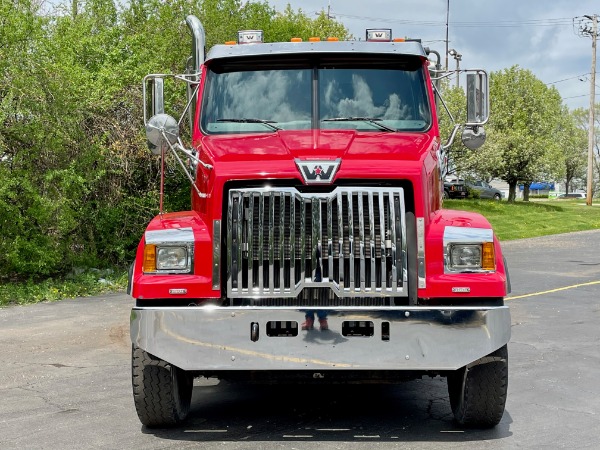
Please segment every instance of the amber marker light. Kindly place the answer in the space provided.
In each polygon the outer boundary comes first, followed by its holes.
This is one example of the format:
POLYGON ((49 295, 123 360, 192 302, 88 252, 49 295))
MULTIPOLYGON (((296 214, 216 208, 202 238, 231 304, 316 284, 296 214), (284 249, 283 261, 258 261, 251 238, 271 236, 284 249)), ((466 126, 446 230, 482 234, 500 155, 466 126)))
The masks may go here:
POLYGON ((339 38, 335 37, 328 37, 327 40, 329 42, 335 42, 339 41, 339 38))
POLYGON ((300 38, 294 37, 296 38, 291 38, 290 42, 302 42, 302 38, 300 38))
POLYGON ((495 259, 494 242, 484 242, 482 245, 482 269, 491 271, 495 270, 495 259))
POLYGON ((405 39, 403 38, 395 38, 394 37, 393 42, 405 42, 405 39))
POLYGON ((311 42, 319 42, 321 41, 320 37, 309 37, 308 41, 311 42))
POLYGON ((236 45, 237 43, 237 41, 227 41, 223 44, 228 45, 236 45))
POLYGON ((143 272, 156 272, 156 244, 148 244, 144 247, 143 266, 143 272))

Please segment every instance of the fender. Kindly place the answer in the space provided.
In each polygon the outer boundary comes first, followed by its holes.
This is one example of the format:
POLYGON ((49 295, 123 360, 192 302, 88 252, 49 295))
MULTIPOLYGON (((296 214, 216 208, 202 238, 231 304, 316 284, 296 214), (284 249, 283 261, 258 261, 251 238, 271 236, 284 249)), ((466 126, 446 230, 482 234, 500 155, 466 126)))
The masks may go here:
POLYGON ((492 227, 486 218, 479 214, 470 212, 441 209, 433 213, 425 234, 426 276, 426 288, 419 290, 419 298, 502 298, 507 295, 508 287, 508 275, 499 240, 492 233, 495 253, 495 270, 487 273, 445 273, 444 236, 447 227, 456 227, 477 230, 488 230, 493 233, 492 227))
POLYGON ((131 295, 137 299, 177 299, 220 298, 220 290, 212 290, 212 239, 213 231, 194 210, 180 212, 163 214, 155 217, 149 224, 138 246, 135 259, 131 284, 131 295), (191 274, 145 274, 142 269, 144 249, 148 232, 175 231, 184 229, 190 230, 193 235, 193 269, 191 274))

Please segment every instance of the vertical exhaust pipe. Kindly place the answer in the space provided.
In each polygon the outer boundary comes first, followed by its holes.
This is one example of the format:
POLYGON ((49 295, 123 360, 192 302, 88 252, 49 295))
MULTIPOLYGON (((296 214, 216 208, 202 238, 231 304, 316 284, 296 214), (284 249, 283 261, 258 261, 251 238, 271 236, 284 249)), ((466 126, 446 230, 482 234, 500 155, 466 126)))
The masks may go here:
POLYGON ((186 16, 186 23, 192 35, 192 52, 186 66, 186 72, 193 83, 188 83, 187 88, 188 101, 190 105, 188 112, 188 119, 192 137, 194 130, 194 120, 196 115, 197 93, 197 84, 200 80, 200 67, 204 61, 205 57, 205 31, 199 19, 193 15, 186 16))

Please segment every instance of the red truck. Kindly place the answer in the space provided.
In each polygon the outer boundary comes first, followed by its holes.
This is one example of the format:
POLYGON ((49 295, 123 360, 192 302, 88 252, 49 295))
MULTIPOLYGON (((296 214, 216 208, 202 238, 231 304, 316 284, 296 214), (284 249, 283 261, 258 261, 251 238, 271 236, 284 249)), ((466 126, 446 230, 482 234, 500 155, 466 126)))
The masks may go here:
POLYGON ((135 301, 131 316, 133 398, 139 418, 148 428, 180 424, 189 412, 194 376, 261 382, 393 382, 429 376, 447 377, 450 405, 458 424, 491 428, 503 417, 507 390, 510 313, 503 301, 509 289, 508 273, 499 242, 487 220, 478 214, 442 209, 442 198, 448 148, 461 128, 464 145, 474 148, 482 144, 489 109, 487 74, 482 70, 467 71, 468 122, 455 125, 447 143, 441 142, 438 124, 438 81, 442 76, 438 53, 423 47, 419 40, 392 40, 390 30, 367 30, 366 40, 341 42, 335 39, 265 43, 259 30, 241 31, 237 42, 214 46, 205 56, 204 28, 194 15, 185 19, 192 34, 192 51, 184 75, 149 75, 144 79, 145 122, 150 151, 179 164, 191 183, 191 210, 165 214, 162 207, 142 236, 131 271, 128 289, 135 301), (164 87, 166 80, 185 82, 189 96, 180 120, 165 114, 164 87), (191 145, 186 147, 179 133, 186 116, 190 125, 191 145))

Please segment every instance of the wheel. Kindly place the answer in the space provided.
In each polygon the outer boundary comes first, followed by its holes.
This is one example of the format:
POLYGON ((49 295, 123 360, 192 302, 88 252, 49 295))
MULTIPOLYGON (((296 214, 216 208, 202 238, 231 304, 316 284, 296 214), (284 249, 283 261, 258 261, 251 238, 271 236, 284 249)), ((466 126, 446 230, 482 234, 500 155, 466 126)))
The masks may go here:
POLYGON ((501 200, 501 195, 496 193, 493 198, 495 198, 493 199, 497 201, 501 200))
POLYGON ((446 190, 444 190, 443 193, 442 197, 444 198, 442 199, 447 199, 451 198, 449 196, 449 192, 446 190))
POLYGON ((132 346, 132 382, 134 402, 139 419, 143 425, 153 428, 162 428, 177 425, 184 421, 189 411, 193 386, 193 377, 184 371, 148 353, 136 346, 132 346))
POLYGON ((458 370, 448 376, 448 389, 451 406, 456 422, 466 427, 491 428, 498 424, 503 416, 507 394, 508 378, 508 355, 507 346, 505 345, 496 351, 472 364, 458 370))

